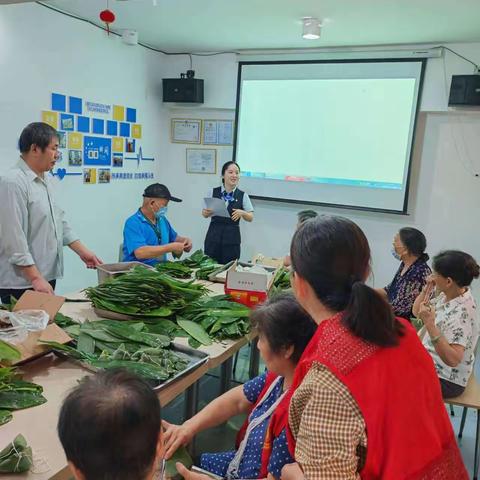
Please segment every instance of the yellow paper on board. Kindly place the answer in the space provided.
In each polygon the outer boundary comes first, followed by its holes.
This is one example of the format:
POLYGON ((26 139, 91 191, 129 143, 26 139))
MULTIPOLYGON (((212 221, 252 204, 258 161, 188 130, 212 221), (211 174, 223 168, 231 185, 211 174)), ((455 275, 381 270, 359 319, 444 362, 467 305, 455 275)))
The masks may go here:
POLYGON ((74 132, 70 132, 72 133, 68 133, 68 148, 70 149, 74 149, 79 150, 77 149, 82 149, 82 141, 83 139, 82 134, 74 132))
POLYGON ((46 123, 51 126, 56 130, 58 130, 58 112, 48 111, 42 111, 42 122, 46 123))
POLYGON ((94 168, 87 168, 83 170, 83 183, 86 184, 95 184, 96 182, 97 170, 94 168))
POLYGON ((123 152, 124 141, 123 137, 113 137, 112 140, 112 152, 123 152))
POLYGON ((133 138, 140 139, 142 138, 142 126, 139 124, 133 124, 131 133, 133 138))
POLYGON ((125 119, 125 107, 116 105, 114 105, 113 108, 113 119, 119 121, 124 121, 125 119))

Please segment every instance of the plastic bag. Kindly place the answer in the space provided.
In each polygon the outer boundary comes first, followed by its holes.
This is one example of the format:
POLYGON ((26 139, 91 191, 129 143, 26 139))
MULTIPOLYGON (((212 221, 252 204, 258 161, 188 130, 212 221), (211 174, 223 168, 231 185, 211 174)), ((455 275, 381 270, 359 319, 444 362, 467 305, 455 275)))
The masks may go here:
POLYGON ((20 310, 11 313, 10 321, 13 326, 21 326, 25 328, 31 332, 44 330, 47 326, 49 321, 49 316, 47 312, 43 310, 20 310))

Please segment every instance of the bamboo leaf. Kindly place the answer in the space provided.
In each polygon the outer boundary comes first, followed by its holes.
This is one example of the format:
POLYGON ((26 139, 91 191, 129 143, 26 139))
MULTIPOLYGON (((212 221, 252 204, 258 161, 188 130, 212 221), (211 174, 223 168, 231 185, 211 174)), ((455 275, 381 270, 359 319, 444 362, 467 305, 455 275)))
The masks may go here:
POLYGON ((0 362, 5 361, 10 363, 19 360, 21 357, 21 353, 17 348, 10 344, 0 339, 0 362))
POLYGON ((8 410, 0 410, 0 426, 7 423, 12 420, 13 416, 12 413, 8 410))
POLYGON ((193 322, 189 320, 181 319, 183 318, 177 316, 177 322, 179 326, 189 334, 189 335, 202 344, 207 346, 212 344, 212 340, 208 334, 200 324, 193 322))
POLYGON ((43 404, 47 401, 43 396, 37 393, 28 392, 20 391, 21 392, 13 391, 0 391, 0 409, 8 409, 15 410, 27 408, 43 404))

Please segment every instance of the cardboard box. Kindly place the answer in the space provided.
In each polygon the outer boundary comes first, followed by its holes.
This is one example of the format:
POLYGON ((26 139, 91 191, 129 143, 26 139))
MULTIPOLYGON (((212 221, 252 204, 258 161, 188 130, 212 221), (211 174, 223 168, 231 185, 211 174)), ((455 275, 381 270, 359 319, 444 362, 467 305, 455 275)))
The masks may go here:
MULTIPOLYGON (((36 332, 29 332, 25 341, 15 345, 21 353, 21 359, 16 362, 15 365, 27 362, 45 354, 51 350, 50 348, 37 342, 40 340, 47 341, 55 341, 64 344, 68 343, 73 339, 54 323, 50 323, 45 330, 36 332)), ((20 298, 13 309, 15 311, 32 309, 37 310, 44 310, 49 314, 50 322, 53 322, 55 316, 58 312, 65 301, 65 297, 56 296, 34 291, 26 291, 20 298)))
POLYGON ((237 265, 252 267, 253 265, 236 261, 229 270, 227 274, 227 279, 224 290, 226 294, 231 295, 234 300, 247 306, 252 307, 265 301, 268 297, 268 293, 272 285, 277 268, 273 267, 261 266, 268 273, 252 272, 250 271, 244 272, 236 270, 237 265))
POLYGON ((43 310, 47 312, 50 318, 49 323, 53 322, 55 316, 62 306, 65 301, 64 297, 38 292, 32 290, 28 290, 20 297, 12 311, 29 310, 43 310))
POLYGON ((262 254, 258 254, 253 257, 252 262, 253 264, 263 266, 278 268, 282 267, 284 264, 284 257, 280 258, 272 257, 267 257, 262 254))

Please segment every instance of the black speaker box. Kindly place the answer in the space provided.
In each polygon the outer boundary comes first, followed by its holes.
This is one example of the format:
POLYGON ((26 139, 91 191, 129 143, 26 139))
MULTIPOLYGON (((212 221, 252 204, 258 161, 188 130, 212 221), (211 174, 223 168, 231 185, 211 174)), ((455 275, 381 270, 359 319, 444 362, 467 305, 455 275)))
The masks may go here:
POLYGON ((449 102, 448 104, 452 106, 458 105, 469 106, 476 106, 480 105, 480 75, 453 75, 450 90, 449 102))
POLYGON ((163 79, 163 102, 190 103, 204 103, 204 80, 192 78, 175 78, 173 79, 163 79))

